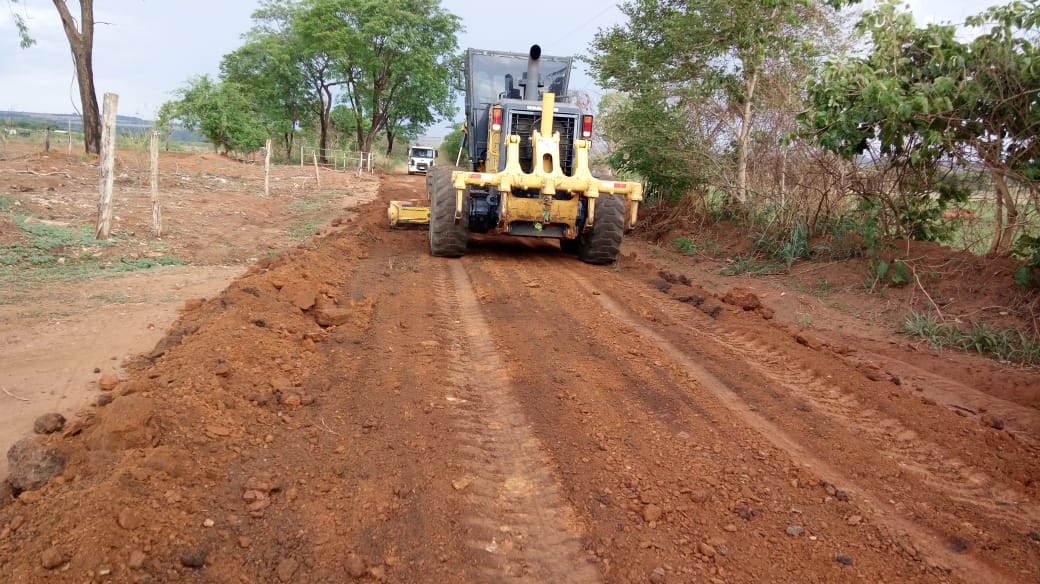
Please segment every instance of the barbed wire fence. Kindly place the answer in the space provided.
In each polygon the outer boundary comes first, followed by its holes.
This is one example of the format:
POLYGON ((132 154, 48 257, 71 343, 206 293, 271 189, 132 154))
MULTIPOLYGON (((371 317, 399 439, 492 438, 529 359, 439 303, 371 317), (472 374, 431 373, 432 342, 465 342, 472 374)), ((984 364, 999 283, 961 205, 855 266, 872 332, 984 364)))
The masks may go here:
POLYGON ((338 149, 322 149, 310 146, 302 145, 300 149, 300 165, 304 166, 307 162, 311 162, 318 166, 340 170, 353 170, 359 175, 363 172, 372 172, 372 153, 338 149), (323 164, 321 160, 327 160, 323 164))

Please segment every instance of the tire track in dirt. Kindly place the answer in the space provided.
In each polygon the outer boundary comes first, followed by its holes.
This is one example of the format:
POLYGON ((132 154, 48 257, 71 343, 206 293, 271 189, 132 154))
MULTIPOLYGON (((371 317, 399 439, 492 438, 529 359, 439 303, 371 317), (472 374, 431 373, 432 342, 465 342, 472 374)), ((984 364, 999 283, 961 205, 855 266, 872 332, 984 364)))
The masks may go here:
POLYGON ((861 343, 845 358, 851 362, 862 364, 873 363, 885 361, 887 370, 904 379, 915 379, 921 382, 917 387, 922 395, 948 407, 968 411, 976 415, 986 414, 1001 420, 1005 429, 1017 439, 1040 451, 1040 410, 992 395, 954 379, 936 374, 905 359, 894 359, 872 351, 861 343))
POLYGON ((529 429, 511 388, 509 380, 475 296, 463 263, 455 261, 440 264, 432 283, 439 311, 437 317, 449 371, 445 382, 449 392, 445 398, 455 411, 464 475, 452 481, 456 489, 467 492, 471 507, 465 520, 469 533, 468 544, 474 551, 483 577, 493 581, 516 578, 533 582, 557 581, 566 573, 568 582, 600 582, 598 570, 587 562, 582 554, 581 529, 571 508, 560 495, 553 469, 539 441, 529 429))
MULTIPOLYGON (((918 460, 942 455, 935 444, 924 450, 920 443, 913 445, 914 440, 903 440, 904 449, 885 448, 885 437, 908 436, 911 431, 892 419, 878 420, 877 414, 856 410, 857 403, 854 397, 842 394, 835 385, 822 383, 809 371, 792 365, 779 351, 768 349, 747 337, 730 333, 714 322, 694 316, 675 320, 681 326, 727 349, 763 377, 809 399, 834 419, 844 423, 852 422, 872 439, 883 456, 894 459, 900 466, 919 465, 918 460), (877 431, 871 422, 886 430, 877 431)), ((544 261, 553 270, 566 270, 569 277, 586 290, 615 318, 660 349, 749 426, 831 483, 844 485, 847 491, 867 495, 872 492, 847 474, 812 453, 790 435, 760 415, 722 380, 695 361, 666 338, 642 322, 605 293, 591 294, 595 287, 564 260, 544 261)), ((972 557, 951 552, 942 535, 905 517, 894 505, 885 502, 883 497, 870 496, 873 505, 882 511, 875 520, 910 536, 928 555, 953 568, 969 581, 983 582, 1010 581, 1011 577, 972 557)), ((941 481, 927 481, 928 485, 967 502, 975 502, 971 497, 974 485, 990 483, 990 478, 981 478, 981 472, 968 471, 943 475, 956 480, 953 488, 941 481)), ((621 285, 629 288, 635 297, 655 304, 660 300, 638 289, 628 281, 621 285)), ((1001 512, 1001 520, 1016 521, 1018 508, 1001 512)), ((987 506, 986 511, 993 512, 996 506, 987 506)))
MULTIPOLYGON (((976 507, 995 521, 1016 525, 1024 534, 1040 521, 1040 508, 1030 502, 1028 496, 991 476, 983 470, 966 463, 955 454, 933 442, 921 439, 915 431, 896 419, 875 410, 842 389, 841 385, 794 361, 779 349, 766 345, 750 334, 731 331, 705 315, 693 312, 687 317, 676 321, 679 326, 729 351, 762 376, 775 382, 792 394, 808 401, 815 410, 822 412, 836 422, 852 426, 854 433, 871 442, 880 454, 916 475, 921 482, 953 499, 976 507)), ((661 299, 641 290, 633 291, 649 303, 658 303, 661 299)))
MULTIPOLYGON (((826 483, 735 415, 682 368, 599 305, 569 273, 543 258, 553 258, 577 270, 584 267, 543 245, 513 259, 500 252, 521 245, 489 242, 485 249, 475 250, 465 258, 477 295, 494 327, 497 345, 507 352, 513 377, 532 386, 520 395, 525 413, 568 479, 563 488, 587 525, 589 553, 603 563, 605 573, 622 581, 640 581, 661 567, 662 556, 670 556, 664 567, 669 582, 673 574, 736 582, 794 582, 810 573, 826 581, 845 581, 850 577, 833 558, 855 549, 861 578, 882 582, 899 573, 899 581, 950 581, 940 564, 922 562, 906 536, 882 525, 847 526, 846 517, 866 514, 862 502, 822 497, 826 483), (792 525, 807 525, 808 539, 782 534, 792 525), (705 557, 700 549, 729 549, 726 556, 705 557), (651 509, 665 510, 663 522, 657 524, 651 509), (871 550, 862 548, 864 539, 871 541, 871 550)), ((601 268, 584 268, 603 277, 603 291, 617 290, 617 278, 601 268)))

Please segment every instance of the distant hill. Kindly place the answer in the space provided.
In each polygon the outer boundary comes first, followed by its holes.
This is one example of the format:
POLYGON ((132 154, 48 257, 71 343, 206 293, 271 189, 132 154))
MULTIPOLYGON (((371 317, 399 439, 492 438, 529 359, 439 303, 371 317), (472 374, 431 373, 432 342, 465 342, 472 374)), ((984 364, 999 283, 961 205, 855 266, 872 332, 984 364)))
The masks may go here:
MULTIPOLYGON (((76 132, 82 132, 83 127, 81 115, 75 114, 60 114, 8 111, 0 110, 0 125, 28 127, 41 129, 48 126, 61 130, 67 129, 71 125, 72 130, 76 132)), ((151 131, 153 122, 138 117, 117 115, 117 133, 137 135, 151 131)), ((188 142, 206 142, 205 137, 182 128, 176 128, 171 135, 172 140, 188 142)))

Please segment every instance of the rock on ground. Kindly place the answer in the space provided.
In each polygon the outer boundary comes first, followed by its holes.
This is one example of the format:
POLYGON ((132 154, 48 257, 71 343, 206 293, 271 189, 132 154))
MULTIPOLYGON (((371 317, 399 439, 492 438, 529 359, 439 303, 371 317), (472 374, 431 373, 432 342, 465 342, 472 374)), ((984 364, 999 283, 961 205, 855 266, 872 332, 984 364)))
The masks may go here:
POLYGON ((9 472, 8 483, 17 492, 38 489, 44 485, 52 478, 63 472, 66 460, 66 455, 58 449, 47 447, 38 443, 32 437, 26 437, 14 444, 7 453, 9 472))
POLYGON ((6 481, 0 481, 0 509, 14 501, 14 492, 9 482, 5 480, 6 481))
POLYGON ((38 434, 50 434, 62 430, 65 424, 66 420, 61 414, 55 413, 48 413, 37 418, 34 423, 34 432, 38 434))

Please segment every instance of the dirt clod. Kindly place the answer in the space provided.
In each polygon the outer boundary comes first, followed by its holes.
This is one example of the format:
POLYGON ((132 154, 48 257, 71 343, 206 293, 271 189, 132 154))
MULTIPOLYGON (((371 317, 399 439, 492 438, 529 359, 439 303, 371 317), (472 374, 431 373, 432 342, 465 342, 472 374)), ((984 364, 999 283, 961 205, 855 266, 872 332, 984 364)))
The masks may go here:
POLYGON ((97 381, 98 388, 104 391, 113 391, 118 385, 120 381, 119 377, 113 373, 109 372, 105 372, 99 377, 97 381))
POLYGON ((361 578, 365 576, 367 572, 367 567, 365 562, 359 555, 351 553, 346 560, 346 569, 349 575, 354 578, 361 578))
POLYGON ((127 565, 132 569, 141 569, 144 565, 147 559, 147 554, 139 550, 135 550, 130 553, 127 565))
POLYGON ((37 418, 34 423, 34 432, 38 434, 50 434, 62 430, 66 421, 65 417, 57 413, 48 413, 37 418))
POLYGON ((659 278, 649 280, 650 285, 662 292, 666 292, 673 286, 668 282, 659 278))
POLYGON ((728 291, 722 298, 723 302, 736 306, 746 311, 754 310, 762 306, 761 301, 757 295, 752 291, 746 288, 737 287, 728 291))
POLYGON ((991 428, 998 430, 1003 430, 1005 426, 1004 420, 997 416, 987 414, 982 416, 982 423, 991 428))
POLYGON ((324 306, 317 309, 314 313, 315 322, 319 325, 323 327, 341 326, 349 322, 351 318, 352 313, 351 309, 338 306, 324 306))
POLYGON ((58 547, 49 547, 41 554, 40 561, 43 568, 48 570, 52 570, 57 568, 64 564, 67 560, 65 554, 58 547))
POLYGON ((204 567, 206 562, 205 555, 196 551, 183 551, 180 555, 180 562, 182 566, 190 568, 197 569, 204 567))
POLYGON ((795 336, 795 340, 800 344, 814 350, 819 350, 823 344, 814 336, 805 332, 800 332, 795 336))
POLYGON ((124 529, 129 531, 133 531, 142 525, 142 521, 138 514, 129 508, 122 508, 118 514, 117 521, 118 525, 124 529))
POLYGON ((286 558, 279 563, 276 570, 276 574, 280 582, 290 582, 299 568, 299 562, 291 558, 286 558))

